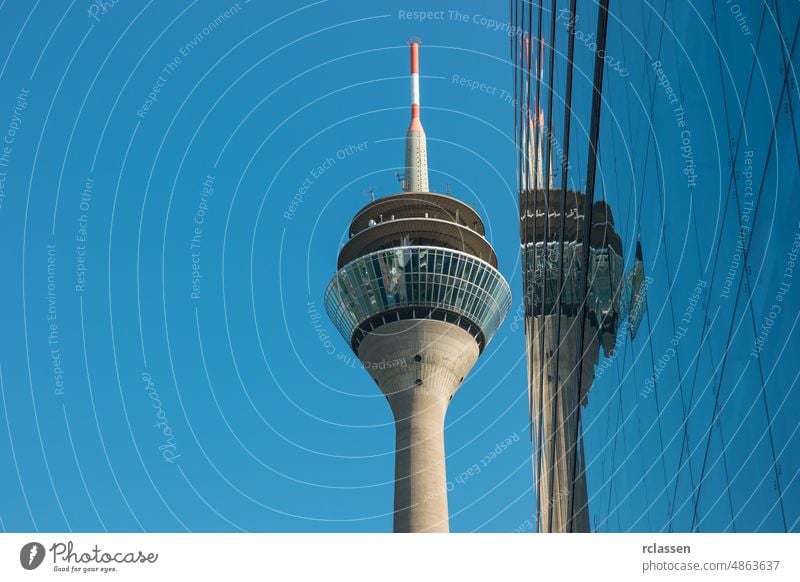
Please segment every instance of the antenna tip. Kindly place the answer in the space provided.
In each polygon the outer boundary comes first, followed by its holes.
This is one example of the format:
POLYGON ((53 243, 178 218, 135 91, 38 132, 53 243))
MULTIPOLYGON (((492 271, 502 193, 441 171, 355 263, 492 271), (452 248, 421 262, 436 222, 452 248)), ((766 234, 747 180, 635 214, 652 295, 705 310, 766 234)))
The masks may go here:
POLYGON ((409 45, 417 45, 417 46, 421 45, 421 41, 420 37, 415 36, 411 36, 407 41, 409 45))

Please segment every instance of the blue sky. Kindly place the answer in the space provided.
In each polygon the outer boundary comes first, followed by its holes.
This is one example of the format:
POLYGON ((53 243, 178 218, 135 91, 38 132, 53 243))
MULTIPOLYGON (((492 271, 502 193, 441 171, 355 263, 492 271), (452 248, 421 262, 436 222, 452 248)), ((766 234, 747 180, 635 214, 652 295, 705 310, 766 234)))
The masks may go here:
MULTIPOLYGON (((0 528, 9 531, 391 531, 394 434, 388 405, 323 312, 322 300, 350 219, 370 198, 396 192, 409 113, 408 38, 421 36, 422 118, 428 137, 431 189, 450 192, 479 210, 515 298, 509 316, 452 403, 445 422, 451 531, 529 530, 534 514, 523 330, 518 320, 521 292, 508 2, 441 2, 421 21, 426 2, 266 2, 74 2, 0 3, 0 263, 6 284, 0 287, 0 528), (512 444, 486 463, 480 461, 508 438, 512 444)), ((773 317, 768 338, 760 331, 776 300, 798 225, 798 84, 787 73, 797 61, 798 3, 735 4, 634 3, 612 2, 607 51, 626 71, 605 69, 597 196, 611 204, 628 266, 639 238, 650 284, 643 326, 598 377, 582 414, 593 530, 603 531, 796 531, 800 499, 797 411, 796 308, 773 317), (704 283, 684 337, 672 343, 700 282, 704 283), (684 131, 688 130, 697 183, 689 185, 684 131), (737 248, 745 221, 752 220, 744 258, 737 248), (643 390, 672 346, 653 391, 643 390), (667 86, 675 93, 686 117, 678 118, 667 86), (761 336, 765 347, 755 358, 750 351, 761 336)), ((576 33, 570 187, 584 187, 596 2, 580 0, 576 33)), ((565 21, 556 26, 555 87, 564 87, 565 21)), ((553 123, 561 136, 564 95, 554 92, 553 123)), ((797 305, 800 284, 785 290, 786 305, 797 305)))
MULTIPOLYGON (((9 530, 107 530, 390 531, 394 435, 389 408, 325 315, 315 320, 350 218, 370 197, 398 191, 394 173, 401 169, 409 100, 407 38, 421 36, 423 120, 428 134, 432 189, 451 192, 480 210, 513 290, 519 286, 512 106, 500 91, 510 92, 509 38, 489 21, 507 22, 507 6, 442 4, 468 15, 468 20, 414 21, 402 17, 394 3, 326 2, 315 3, 197 2, 178 5, 119 3, 103 12, 85 3, 36 5, 16 3, 3 6, 1 117, 11 119, 19 90, 29 90, 11 155, 0 216, 4 272, 18 282, 0 290, 5 331, 0 344, 3 390, 0 444, 2 526, 9 530), (498 88, 495 96, 453 83, 454 74, 498 88), (48 245, 54 245, 54 297, 48 297, 48 245), (302 187, 304 197, 287 218, 292 200, 302 187), (47 343, 54 323, 58 344, 47 343), (81 267, 86 287, 76 292, 81 267), (48 320, 50 298, 57 319, 48 320)), ((534 515, 522 332, 506 323, 450 406, 446 432, 452 530, 510 531, 534 515), (455 480, 503 440, 515 434, 520 438, 477 474, 455 480)))

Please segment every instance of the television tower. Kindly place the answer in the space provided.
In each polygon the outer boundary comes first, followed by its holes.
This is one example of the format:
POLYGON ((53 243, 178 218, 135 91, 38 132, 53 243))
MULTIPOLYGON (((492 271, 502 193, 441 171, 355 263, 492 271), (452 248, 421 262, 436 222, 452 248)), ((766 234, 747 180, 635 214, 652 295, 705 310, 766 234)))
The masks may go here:
POLYGON ((429 192, 426 141, 420 118, 419 81, 419 41, 410 41, 412 98, 411 121, 406 138, 403 192, 382 197, 363 207, 350 222, 349 239, 338 255, 338 270, 326 289, 325 304, 329 316, 385 396, 393 412, 396 434, 394 513, 394 532, 445 532, 449 531, 443 430, 446 411, 450 401, 508 313, 511 301, 510 287, 498 271, 496 254, 486 238, 483 222, 473 208, 451 196, 429 192))

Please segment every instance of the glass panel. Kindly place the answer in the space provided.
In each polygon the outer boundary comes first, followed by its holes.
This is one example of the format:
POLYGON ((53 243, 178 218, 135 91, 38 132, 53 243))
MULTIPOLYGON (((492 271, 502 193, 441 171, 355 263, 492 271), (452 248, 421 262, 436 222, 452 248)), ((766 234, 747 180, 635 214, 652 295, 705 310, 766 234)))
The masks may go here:
POLYGON ((361 323, 389 308, 401 305, 441 308, 466 317, 481 328, 487 341, 492 338, 511 304, 510 288, 493 267, 464 253, 435 247, 409 247, 401 249, 385 249, 360 258, 345 266, 331 281, 326 294, 325 305, 341 334, 349 341, 355 328, 361 323), (444 274, 436 268, 444 270, 445 266, 458 277, 444 274))

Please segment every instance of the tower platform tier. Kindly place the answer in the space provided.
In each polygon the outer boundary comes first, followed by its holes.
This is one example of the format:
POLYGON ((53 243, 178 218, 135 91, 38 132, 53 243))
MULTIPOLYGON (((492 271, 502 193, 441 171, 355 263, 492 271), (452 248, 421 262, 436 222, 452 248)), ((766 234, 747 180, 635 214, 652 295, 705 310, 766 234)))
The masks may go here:
POLYGON ((472 335, 481 351, 495 334, 511 306, 511 293, 508 284, 492 265, 467 253, 439 247, 409 246, 384 249, 356 258, 338 271, 329 284, 325 296, 326 310, 339 331, 356 353, 365 334, 391 322, 407 319, 439 319, 460 327, 472 335))
POLYGON ((482 219, 472 207, 458 199, 448 195, 430 192, 404 192, 381 197, 364 206, 352 220, 349 231, 350 238, 367 229, 388 220, 410 218, 430 218, 448 221, 471 229, 481 235, 486 234, 482 219))
POLYGON ((359 233, 348 241, 341 250, 338 259, 338 267, 341 268, 356 258, 377 250, 399 246, 435 246, 464 252, 483 260, 496 268, 497 264, 496 254, 491 245, 485 238, 469 228, 450 221, 431 218, 404 218, 385 221, 359 233))

